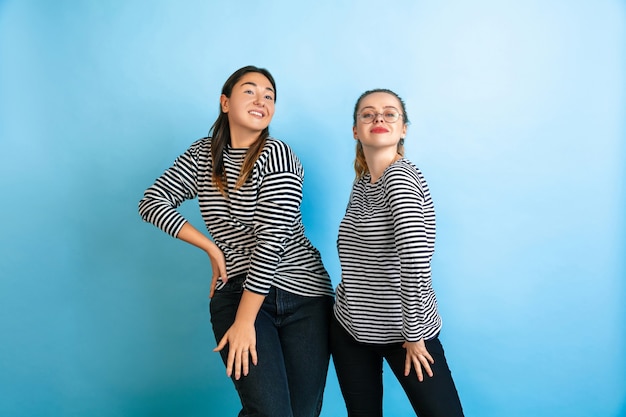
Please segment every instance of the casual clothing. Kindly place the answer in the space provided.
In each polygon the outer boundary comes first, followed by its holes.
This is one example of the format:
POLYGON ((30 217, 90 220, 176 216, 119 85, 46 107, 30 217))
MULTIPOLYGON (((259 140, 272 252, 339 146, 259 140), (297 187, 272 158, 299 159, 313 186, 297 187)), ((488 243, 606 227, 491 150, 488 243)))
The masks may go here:
POLYGON ((429 189, 420 170, 406 159, 401 159, 389 167, 378 181, 371 185, 369 173, 354 184, 346 213, 340 225, 337 245, 342 269, 342 280, 338 286, 335 313, 339 321, 357 341, 369 343, 389 343, 433 338, 441 329, 441 319, 438 313, 435 294, 431 285, 431 272, 430 261, 434 251, 435 237, 435 212, 429 189))
POLYGON ((416 414, 422 417, 462 417, 463 413, 458 394, 447 363, 442 345, 437 337, 425 341, 426 348, 435 361, 431 366, 433 377, 424 374, 424 380, 420 382, 413 366, 408 376, 404 376, 406 352, 401 343, 376 345, 359 343, 353 339, 337 321, 333 320, 330 331, 333 348, 332 355, 339 383, 350 417, 383 417, 383 358, 387 362, 406 394, 416 414))
MULTIPOLYGON (((239 189, 234 189, 247 149, 236 149, 226 146, 223 155, 229 198, 224 197, 212 182, 211 138, 204 138, 195 142, 148 188, 139 204, 139 211, 144 220, 150 222, 175 238, 186 221, 176 209, 183 201, 198 197, 200 211, 210 235, 225 256, 228 282, 219 282, 211 302, 211 316, 215 337, 218 342, 233 323, 243 289, 267 296, 255 322, 259 365, 251 367, 249 375, 234 382, 242 401, 242 410, 239 416, 304 417, 318 417, 329 359, 327 334, 333 293, 331 280, 322 263, 320 253, 305 236, 300 209, 304 171, 299 160, 287 144, 269 137, 248 179, 239 189), (292 316, 288 318, 280 305, 287 299, 292 316), (303 372, 312 373, 312 378, 301 384, 303 372), (285 395, 290 395, 290 402, 285 402, 285 395), (279 401, 283 407, 275 408, 279 401)), ((225 361, 227 347, 220 352, 225 361)))
MULTIPOLYGON (((311 417, 320 415, 330 355, 328 346, 329 322, 332 312, 333 298, 328 296, 318 297, 304 297, 272 287, 259 312, 255 324, 257 335, 256 349, 259 359, 257 366, 251 366, 248 375, 237 380, 232 379, 241 400, 242 408, 239 416, 292 417, 311 417)), ((220 340, 233 323, 242 293, 243 275, 229 280, 222 290, 216 293, 210 303, 211 317, 216 343, 220 340)), ((220 353, 225 364, 228 356, 228 345, 220 353)))
POLYGON ((463 416, 460 402, 438 338, 442 323, 438 313, 435 294, 432 287, 430 262, 434 251, 435 237, 435 211, 428 186, 420 170, 407 159, 400 159, 387 168, 379 180, 372 184, 369 173, 357 180, 353 186, 345 216, 340 224, 337 244, 342 272, 342 280, 338 286, 334 311, 335 320, 331 333, 331 349, 341 389, 348 408, 348 417, 365 416, 382 416, 382 359, 387 361, 406 392, 416 412, 421 416, 463 416), (405 341, 416 342, 423 339, 435 361, 432 378, 425 374, 423 382, 419 382, 414 368, 408 377, 403 376, 406 351, 402 346, 405 341))
POLYGON ((183 201, 198 197, 200 210, 209 232, 226 257, 227 276, 248 273, 244 288, 258 294, 267 294, 272 285, 287 291, 306 296, 333 295, 332 283, 323 265, 319 253, 305 236, 300 209, 304 171, 298 158, 286 144, 269 137, 262 153, 256 163, 251 178, 238 190, 232 189, 238 177, 246 150, 227 147, 224 153, 224 164, 229 186, 229 199, 225 198, 212 183, 211 138, 204 138, 196 142, 148 189, 140 203, 139 210, 144 219, 175 237, 185 222, 183 216, 175 210, 183 201))

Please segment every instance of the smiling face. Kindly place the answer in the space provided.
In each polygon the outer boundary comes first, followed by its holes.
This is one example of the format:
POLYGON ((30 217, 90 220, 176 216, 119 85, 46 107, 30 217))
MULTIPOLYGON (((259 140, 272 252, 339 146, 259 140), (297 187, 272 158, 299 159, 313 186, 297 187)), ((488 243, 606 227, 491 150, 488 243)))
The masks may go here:
POLYGON ((406 134, 407 126, 402 115, 402 111, 403 107, 398 98, 391 94, 384 92, 374 92, 361 98, 357 108, 357 112, 356 123, 353 129, 354 138, 360 141, 364 149, 367 148, 397 148, 399 142, 406 134), (398 119, 394 123, 386 120, 393 120, 393 114, 399 114, 398 119))
POLYGON ((275 90, 269 79, 261 73, 251 72, 241 77, 235 84, 229 98, 223 93, 220 98, 222 112, 227 113, 231 132, 231 139, 233 147, 245 147, 258 138, 259 133, 269 125, 274 113, 275 90))

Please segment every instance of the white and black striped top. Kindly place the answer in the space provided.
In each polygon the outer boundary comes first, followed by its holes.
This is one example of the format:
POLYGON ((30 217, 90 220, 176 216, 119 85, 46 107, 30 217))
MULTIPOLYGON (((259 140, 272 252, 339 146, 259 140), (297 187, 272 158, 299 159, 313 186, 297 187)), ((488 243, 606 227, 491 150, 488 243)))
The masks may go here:
POLYGON ((388 167, 379 180, 372 184, 368 173, 354 184, 346 212, 340 225, 337 243, 343 277, 336 291, 335 315, 344 328, 359 342, 379 344, 407 341, 413 342, 434 337, 441 329, 441 319, 438 313, 435 294, 431 284, 431 269, 430 262, 434 251, 435 235, 435 211, 427 184, 420 170, 408 160, 403 158, 388 167))
POLYGON ((209 232, 215 242, 225 255, 228 277, 246 273, 245 288, 258 294, 266 294, 272 286, 303 296, 333 295, 333 289, 329 276, 322 263, 320 253, 305 236, 300 209, 304 172, 300 161, 287 144, 273 138, 269 138, 246 183, 237 190, 233 189, 240 172, 246 150, 227 147, 224 152, 224 164, 228 183, 229 199, 225 198, 212 183, 211 138, 203 138, 193 143, 145 192, 139 204, 139 212, 144 220, 153 224, 172 236, 176 236, 186 221, 176 209, 183 201, 198 197, 200 210, 209 232))

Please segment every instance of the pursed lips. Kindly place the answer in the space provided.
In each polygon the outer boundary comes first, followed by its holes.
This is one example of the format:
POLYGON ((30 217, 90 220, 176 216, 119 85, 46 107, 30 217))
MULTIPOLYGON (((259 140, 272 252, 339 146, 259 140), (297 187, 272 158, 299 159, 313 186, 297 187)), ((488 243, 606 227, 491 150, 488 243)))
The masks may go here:
POLYGON ((369 131, 372 133, 385 133, 389 132, 389 130, 383 127, 376 127, 372 129, 369 131))

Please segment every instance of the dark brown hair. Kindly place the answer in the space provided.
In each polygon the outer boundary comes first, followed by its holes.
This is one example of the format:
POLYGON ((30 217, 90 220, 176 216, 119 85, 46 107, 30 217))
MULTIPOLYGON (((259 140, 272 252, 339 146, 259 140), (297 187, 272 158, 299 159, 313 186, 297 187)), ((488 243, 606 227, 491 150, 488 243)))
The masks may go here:
MULTIPOLYGON (((358 110, 361 102, 368 95, 375 93, 387 93, 397 98, 401 106, 402 118, 404 124, 408 124, 409 120, 407 114, 405 104, 400 96, 394 92, 388 89, 373 89, 365 92, 359 96, 354 108, 353 117, 353 127, 356 127, 358 110)), ((362 177, 369 172, 369 171, 363 151, 361 142, 357 140, 356 149, 356 154, 354 164, 355 173, 357 178, 358 179, 362 177)), ((404 157, 404 137, 399 142, 397 148, 397 153, 404 157)))
MULTIPOLYGON (((220 105, 219 115, 209 131, 209 135, 211 138, 211 155, 213 168, 212 173, 212 182, 225 197, 228 197, 226 173, 224 167, 223 152, 226 146, 231 144, 230 129, 228 114, 223 112, 220 105)), ((239 176, 235 185, 235 189, 241 187, 247 180, 251 174, 253 167, 265 145, 266 140, 269 136, 269 125, 260 134, 258 139, 248 148, 239 176)), ((242 77, 249 73, 259 73, 265 76, 270 82, 274 90, 274 101, 276 98, 276 87, 274 79, 267 69, 250 66, 246 66, 237 70, 227 79, 222 88, 222 94, 230 98, 233 88, 242 77)))

